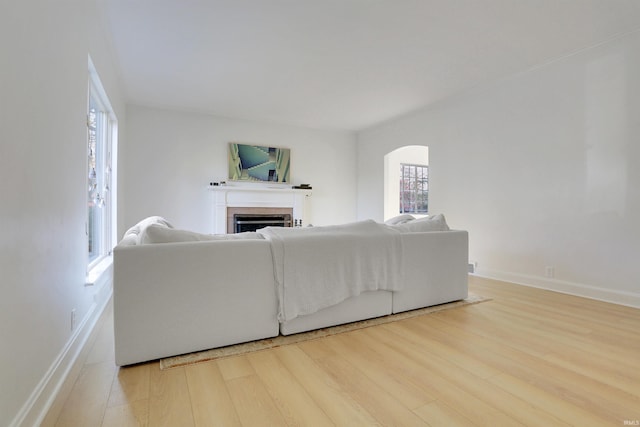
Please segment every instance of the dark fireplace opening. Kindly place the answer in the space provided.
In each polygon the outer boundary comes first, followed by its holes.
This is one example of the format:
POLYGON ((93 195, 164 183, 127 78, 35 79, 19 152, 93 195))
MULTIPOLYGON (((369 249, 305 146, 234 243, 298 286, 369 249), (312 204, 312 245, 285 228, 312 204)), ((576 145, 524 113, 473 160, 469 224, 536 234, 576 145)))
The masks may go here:
POLYGON ((233 217, 234 233, 253 231, 269 226, 291 227, 291 214, 234 214, 233 217))

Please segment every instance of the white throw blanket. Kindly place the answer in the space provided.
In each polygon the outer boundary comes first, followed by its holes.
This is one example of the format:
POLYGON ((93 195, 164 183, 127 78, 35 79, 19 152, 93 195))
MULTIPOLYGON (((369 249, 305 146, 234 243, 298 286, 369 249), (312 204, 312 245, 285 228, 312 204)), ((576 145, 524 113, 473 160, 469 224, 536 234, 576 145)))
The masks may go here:
POLYGON ((258 230, 271 244, 279 304, 278 321, 287 321, 299 316, 313 313, 319 310, 341 302, 350 297, 358 295, 364 291, 385 290, 393 291, 400 290, 403 269, 402 260, 402 241, 400 232, 387 226, 368 220, 345 225, 301 228, 268 227, 258 230))

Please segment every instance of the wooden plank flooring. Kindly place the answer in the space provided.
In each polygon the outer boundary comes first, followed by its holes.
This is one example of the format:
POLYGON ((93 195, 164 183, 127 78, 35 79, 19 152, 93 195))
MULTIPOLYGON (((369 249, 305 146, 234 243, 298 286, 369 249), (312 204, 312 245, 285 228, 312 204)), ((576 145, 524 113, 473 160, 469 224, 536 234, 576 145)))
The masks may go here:
POLYGON ((76 382, 65 387, 45 419, 44 426, 332 426, 611 426, 640 425, 640 310, 471 276, 470 291, 494 300, 288 346, 162 371, 157 361, 124 368, 115 367, 113 353, 113 319, 108 310, 76 382))

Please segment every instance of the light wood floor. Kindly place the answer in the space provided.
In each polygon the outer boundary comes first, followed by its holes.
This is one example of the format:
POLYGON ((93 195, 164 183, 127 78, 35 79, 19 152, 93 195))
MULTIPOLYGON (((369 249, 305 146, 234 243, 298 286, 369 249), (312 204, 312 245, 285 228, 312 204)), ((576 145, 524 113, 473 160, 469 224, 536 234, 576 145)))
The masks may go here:
POLYGON ((494 300, 285 347, 162 371, 157 361, 125 368, 116 368, 113 356, 113 322, 109 310, 75 383, 66 387, 46 418, 44 426, 258 426, 312 425, 325 426, 422 426, 558 426, 619 426, 640 424, 640 310, 470 276, 470 290, 494 300))

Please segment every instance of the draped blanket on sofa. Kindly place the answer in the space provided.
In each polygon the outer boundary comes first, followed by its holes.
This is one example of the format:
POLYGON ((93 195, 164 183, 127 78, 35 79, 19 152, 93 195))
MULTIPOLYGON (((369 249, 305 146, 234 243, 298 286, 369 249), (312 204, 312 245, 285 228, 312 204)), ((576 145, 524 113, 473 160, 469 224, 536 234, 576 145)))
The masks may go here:
POLYGON ((402 242, 401 233, 387 226, 370 220, 335 226, 297 228, 268 227, 258 230, 271 244, 279 306, 278 321, 288 321, 298 316, 309 314, 338 303, 366 291, 384 290, 393 291, 400 290, 403 270, 402 242))

